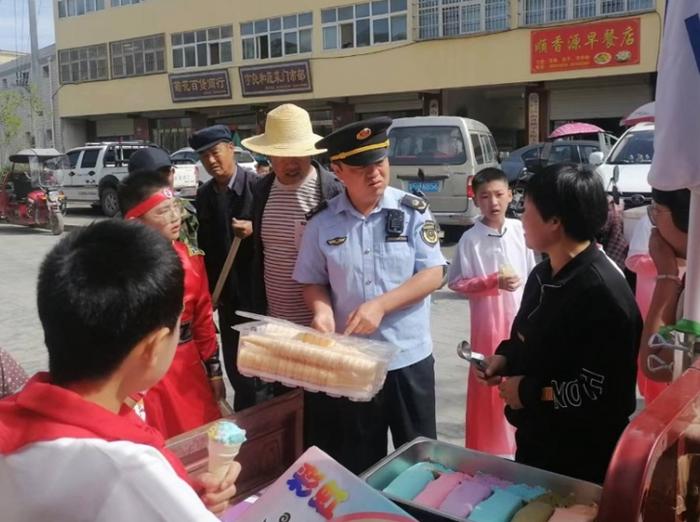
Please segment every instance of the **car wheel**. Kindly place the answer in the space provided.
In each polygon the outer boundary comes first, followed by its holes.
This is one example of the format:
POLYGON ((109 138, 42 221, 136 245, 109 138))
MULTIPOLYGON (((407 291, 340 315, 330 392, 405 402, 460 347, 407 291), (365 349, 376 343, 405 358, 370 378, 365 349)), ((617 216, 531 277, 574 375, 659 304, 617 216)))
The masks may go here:
POLYGON ((119 205, 117 193, 116 189, 112 187, 104 187, 101 192, 100 197, 100 201, 101 207, 103 214, 109 217, 113 217, 119 213, 119 205))

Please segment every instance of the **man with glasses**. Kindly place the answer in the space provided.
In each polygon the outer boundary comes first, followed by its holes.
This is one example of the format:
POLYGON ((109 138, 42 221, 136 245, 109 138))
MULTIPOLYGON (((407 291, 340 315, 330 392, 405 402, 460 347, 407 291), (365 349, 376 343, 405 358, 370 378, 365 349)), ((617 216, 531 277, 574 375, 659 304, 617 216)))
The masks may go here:
POLYGON ((252 310, 251 298, 252 294, 250 269, 253 255, 252 224, 253 197, 251 188, 257 176, 254 172, 242 168, 236 164, 233 144, 230 130, 225 125, 215 125, 195 132, 189 139, 190 146, 197 152, 204 167, 212 177, 198 189, 196 204, 199 219, 198 244, 206 253, 205 262, 211 290, 217 282, 235 235, 243 240, 223 289, 218 308, 224 364, 226 372, 234 390, 234 407, 236 411, 252 406, 266 397, 266 388, 258 380, 242 376, 237 370, 236 361, 238 342, 238 332, 232 329, 233 325, 247 321, 235 315, 236 310, 252 310))

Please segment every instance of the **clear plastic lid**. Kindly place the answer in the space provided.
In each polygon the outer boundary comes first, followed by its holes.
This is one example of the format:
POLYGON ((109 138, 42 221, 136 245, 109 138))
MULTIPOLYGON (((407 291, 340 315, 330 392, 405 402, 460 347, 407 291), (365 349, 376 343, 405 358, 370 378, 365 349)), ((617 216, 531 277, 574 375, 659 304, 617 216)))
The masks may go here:
POLYGON ((359 337, 334 334, 322 334, 315 330, 284 320, 237 310, 238 315, 255 320, 232 327, 240 333, 237 364, 241 374, 250 377, 254 376, 270 382, 276 381, 291 387, 301 387, 312 392, 324 392, 333 397, 344 397, 358 401, 369 401, 383 386, 389 363, 398 349, 392 344, 359 337))

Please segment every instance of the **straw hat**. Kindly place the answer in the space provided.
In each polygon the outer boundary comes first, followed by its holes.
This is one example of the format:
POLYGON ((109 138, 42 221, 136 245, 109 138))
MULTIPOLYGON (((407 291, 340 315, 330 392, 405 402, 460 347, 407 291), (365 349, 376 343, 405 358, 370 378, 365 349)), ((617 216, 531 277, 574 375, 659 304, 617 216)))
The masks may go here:
POLYGON ((325 149, 318 149, 313 145, 323 138, 314 134, 308 112, 294 104, 283 104, 269 112, 266 119, 265 133, 248 138, 241 141, 244 147, 257 153, 269 156, 286 157, 304 157, 316 155, 325 152, 325 149))

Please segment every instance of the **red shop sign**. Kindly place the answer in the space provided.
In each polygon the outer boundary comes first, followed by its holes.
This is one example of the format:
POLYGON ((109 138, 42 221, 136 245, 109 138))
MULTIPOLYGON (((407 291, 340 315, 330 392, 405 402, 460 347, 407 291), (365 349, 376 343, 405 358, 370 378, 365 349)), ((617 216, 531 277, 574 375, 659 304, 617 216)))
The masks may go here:
POLYGON ((630 19, 617 19, 594 23, 556 27, 531 32, 531 73, 541 73, 591 68, 599 68, 640 64, 640 50, 641 30, 640 17, 630 19))

